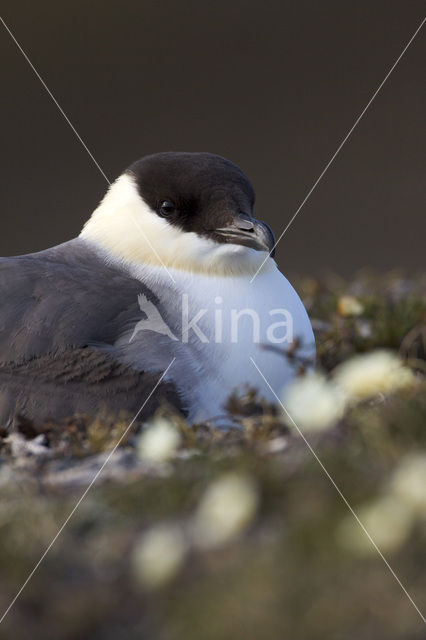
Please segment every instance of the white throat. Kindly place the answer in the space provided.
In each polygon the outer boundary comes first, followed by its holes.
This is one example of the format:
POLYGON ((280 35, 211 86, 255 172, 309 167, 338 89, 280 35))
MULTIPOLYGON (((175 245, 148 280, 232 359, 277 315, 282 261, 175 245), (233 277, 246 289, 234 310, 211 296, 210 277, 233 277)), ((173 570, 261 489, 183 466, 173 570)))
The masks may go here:
MULTIPOLYGON (((165 266, 172 269, 218 276, 232 276, 253 275, 264 261, 267 254, 241 245, 220 244, 191 232, 185 232, 170 224, 154 212, 142 198, 131 175, 122 174, 111 186, 103 199, 83 228, 80 236, 98 245, 114 257, 135 265, 165 266)), ((261 269, 263 273, 275 268, 275 262, 269 257, 261 269)))

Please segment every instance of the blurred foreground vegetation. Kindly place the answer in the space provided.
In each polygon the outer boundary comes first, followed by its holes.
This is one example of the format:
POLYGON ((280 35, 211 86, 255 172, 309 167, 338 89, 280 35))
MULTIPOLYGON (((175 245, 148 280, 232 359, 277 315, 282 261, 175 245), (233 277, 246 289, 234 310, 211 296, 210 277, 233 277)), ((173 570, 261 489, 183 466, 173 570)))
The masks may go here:
MULTIPOLYGON (((302 430, 319 461, 291 423, 250 393, 229 402, 234 418, 226 432, 204 424, 191 431, 180 418, 163 414, 157 417, 157 440, 130 433, 68 523, 1 625, 0 638, 111 639, 189 640, 258 639, 420 640, 426 638, 426 625, 340 495, 339 490, 361 520, 418 608, 426 614, 426 514, 425 279, 406 279, 394 273, 381 278, 363 274, 350 283, 333 277, 295 281, 316 328, 319 367, 326 375, 354 355, 390 349, 413 371, 412 383, 347 404, 343 416, 325 428, 302 430)), ((13 435, 0 430, 0 617, 77 502, 127 424, 106 425, 78 422, 46 426, 42 430, 24 422, 13 435)))

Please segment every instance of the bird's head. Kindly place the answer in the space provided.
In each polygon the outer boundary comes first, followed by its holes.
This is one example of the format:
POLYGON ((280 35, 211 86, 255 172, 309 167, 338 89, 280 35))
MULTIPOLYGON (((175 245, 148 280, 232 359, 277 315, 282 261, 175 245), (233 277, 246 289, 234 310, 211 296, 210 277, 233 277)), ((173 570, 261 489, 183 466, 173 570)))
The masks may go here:
POLYGON ((210 153, 187 153, 167 152, 144 157, 130 166, 111 186, 108 192, 83 229, 81 236, 98 244, 118 258, 135 263, 161 266, 188 271, 219 275, 251 274, 256 271, 274 247, 274 235, 269 226, 254 217, 253 210, 255 195, 251 184, 241 169, 226 159, 210 153))

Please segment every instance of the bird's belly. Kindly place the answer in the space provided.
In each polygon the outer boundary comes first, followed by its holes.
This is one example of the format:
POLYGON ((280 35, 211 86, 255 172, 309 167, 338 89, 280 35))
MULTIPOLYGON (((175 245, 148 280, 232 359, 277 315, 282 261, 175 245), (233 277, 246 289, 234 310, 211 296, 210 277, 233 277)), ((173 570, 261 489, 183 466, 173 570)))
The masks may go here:
POLYGON ((283 387, 293 377, 294 372, 281 355, 267 353, 255 348, 249 349, 231 348, 228 353, 223 353, 223 362, 217 363, 214 371, 210 370, 208 376, 203 376, 204 381, 195 388, 189 405, 190 409, 189 418, 192 422, 217 419, 224 415, 227 402, 232 393, 242 394, 248 389, 255 389, 260 397, 272 403, 277 403, 276 394, 279 396, 283 387))
POLYGON ((314 356, 314 341, 310 323, 302 303, 294 290, 278 270, 272 272, 258 276, 252 284, 248 279, 226 278, 199 278, 186 288, 187 326, 182 327, 183 342, 187 341, 187 347, 197 361, 199 373, 195 382, 191 387, 188 399, 189 419, 193 421, 211 419, 224 414, 224 407, 231 393, 249 387, 257 390, 259 395, 270 402, 277 402, 276 395, 280 395, 284 386, 294 377, 297 365, 286 358, 285 352, 297 339, 302 345, 303 356, 314 356))

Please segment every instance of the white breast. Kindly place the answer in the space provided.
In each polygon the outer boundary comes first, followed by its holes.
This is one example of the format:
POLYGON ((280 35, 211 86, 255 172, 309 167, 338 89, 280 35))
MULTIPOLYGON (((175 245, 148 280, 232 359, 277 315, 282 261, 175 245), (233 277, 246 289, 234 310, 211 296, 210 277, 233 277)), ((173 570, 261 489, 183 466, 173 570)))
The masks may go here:
POLYGON ((137 322, 135 326, 124 326, 114 346, 116 356, 125 363, 145 371, 163 371, 176 358, 166 377, 177 386, 189 411, 190 421, 209 419, 223 413, 223 407, 232 391, 247 385, 258 389, 261 395, 274 402, 275 398, 253 363, 253 360, 277 395, 295 374, 295 367, 282 354, 263 348, 270 345, 284 352, 296 338, 301 342, 304 356, 313 356, 315 352, 314 339, 308 316, 297 294, 266 253, 238 245, 216 242, 167 224, 141 198, 134 182, 128 174, 116 180, 80 235, 107 263, 113 264, 151 289, 159 301, 159 309, 150 310, 155 317, 149 326, 144 322, 137 322))
MULTIPOLYGON (((280 395, 283 388, 295 374, 295 368, 282 354, 263 348, 269 345, 283 352, 296 338, 301 342, 303 356, 314 357, 315 350, 313 334, 308 316, 297 294, 287 280, 275 267, 259 274, 252 283, 249 276, 231 277, 220 277, 191 274, 176 270, 171 273, 175 281, 173 287, 176 297, 172 302, 175 307, 180 301, 182 324, 175 332, 183 348, 175 352, 181 354, 170 371, 169 378, 176 383, 187 400, 190 412, 189 418, 192 422, 215 418, 223 413, 223 407, 232 391, 249 386, 257 389, 261 396, 273 403, 276 399, 254 365, 253 360, 276 393, 280 395), (187 363, 192 363, 190 373, 187 363)), ((147 274, 145 270, 143 277, 145 283, 147 274)))

